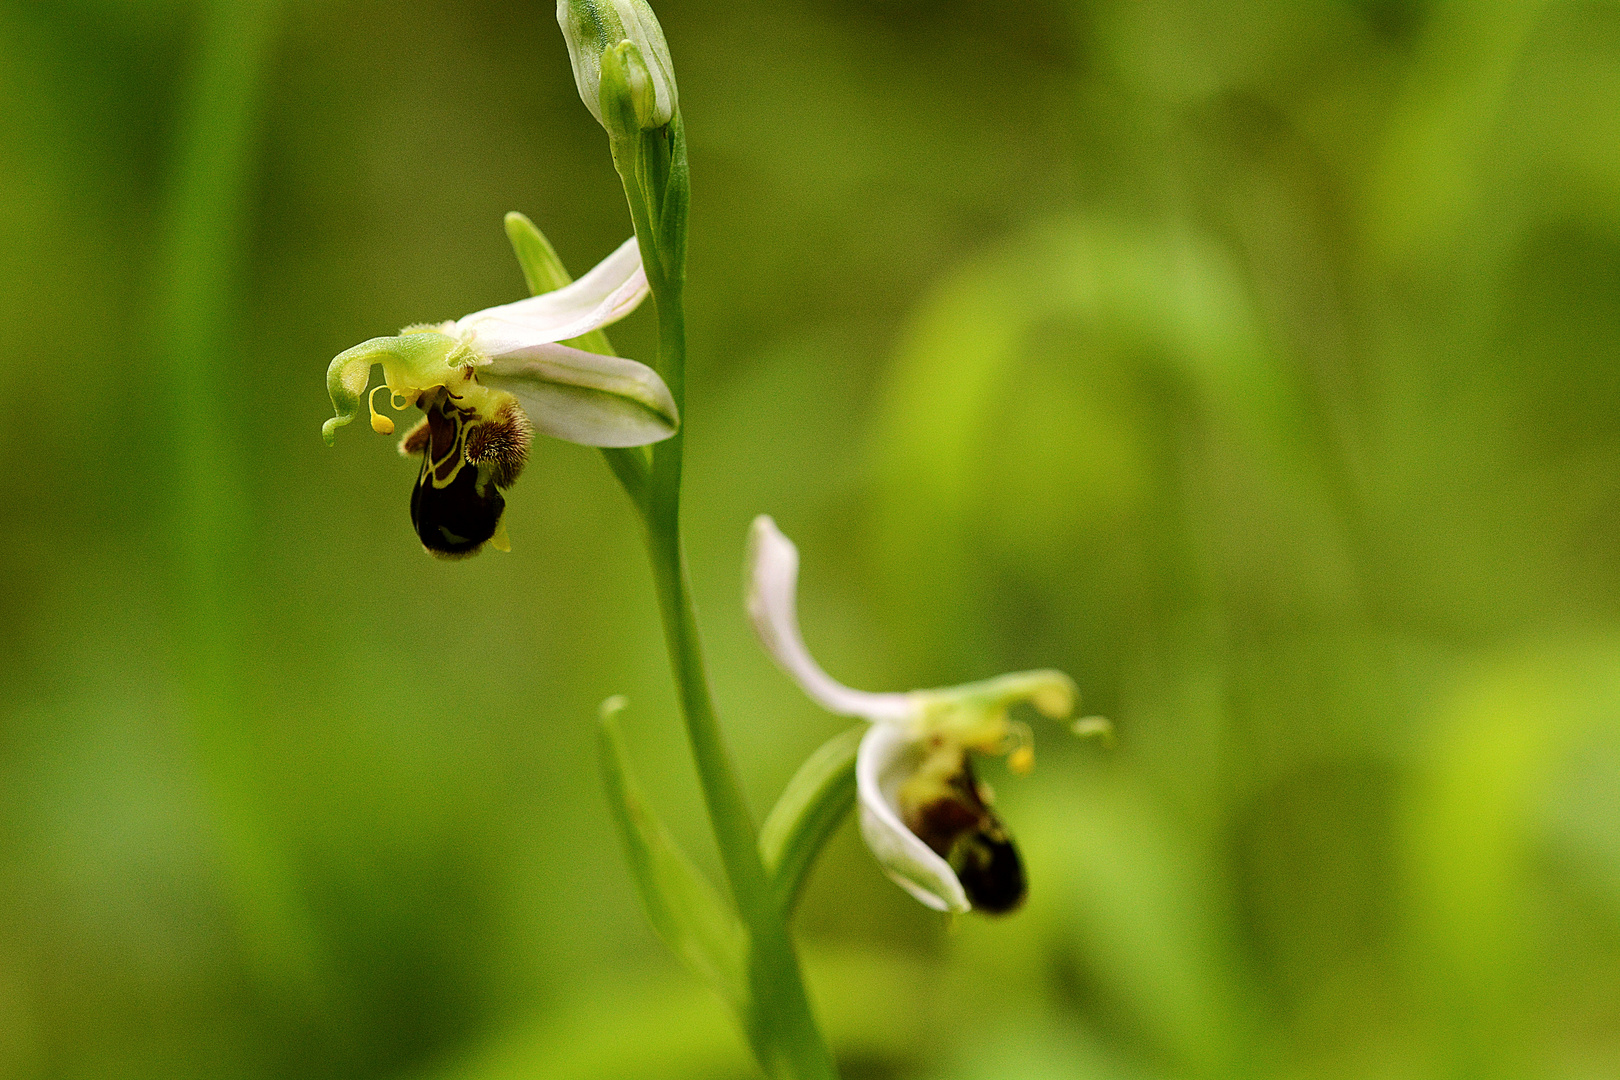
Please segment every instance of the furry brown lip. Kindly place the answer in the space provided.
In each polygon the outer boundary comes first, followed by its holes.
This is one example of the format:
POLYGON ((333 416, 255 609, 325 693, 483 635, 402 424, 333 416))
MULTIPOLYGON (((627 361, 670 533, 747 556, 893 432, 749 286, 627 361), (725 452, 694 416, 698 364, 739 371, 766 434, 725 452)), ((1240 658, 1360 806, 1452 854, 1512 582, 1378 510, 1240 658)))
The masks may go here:
POLYGON ((414 529, 426 550, 440 558, 464 558, 477 552, 496 535, 506 503, 499 490, 515 480, 526 458, 529 439, 528 423, 514 404, 487 419, 480 419, 475 411, 459 406, 456 397, 441 389, 422 400, 424 420, 401 441, 402 452, 422 454, 422 463, 409 505, 414 529))

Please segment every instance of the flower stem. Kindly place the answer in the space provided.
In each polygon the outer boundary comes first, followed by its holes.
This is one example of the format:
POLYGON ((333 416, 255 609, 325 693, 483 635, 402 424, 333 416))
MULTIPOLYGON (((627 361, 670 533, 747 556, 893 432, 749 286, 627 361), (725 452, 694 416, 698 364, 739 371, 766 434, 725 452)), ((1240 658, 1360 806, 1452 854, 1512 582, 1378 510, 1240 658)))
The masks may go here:
POLYGON ((706 671, 680 531, 680 495, 684 443, 685 331, 683 302, 687 203, 687 176, 684 136, 678 111, 670 127, 644 132, 636 139, 613 139, 613 156, 625 188, 659 320, 659 369, 683 417, 682 431, 655 446, 643 501, 626 485, 642 514, 664 630, 681 709, 711 824, 734 901, 748 931, 750 1000, 746 1035, 765 1074, 784 1080, 837 1080, 834 1062, 811 1013, 796 952, 759 851, 757 830, 719 726, 706 671))

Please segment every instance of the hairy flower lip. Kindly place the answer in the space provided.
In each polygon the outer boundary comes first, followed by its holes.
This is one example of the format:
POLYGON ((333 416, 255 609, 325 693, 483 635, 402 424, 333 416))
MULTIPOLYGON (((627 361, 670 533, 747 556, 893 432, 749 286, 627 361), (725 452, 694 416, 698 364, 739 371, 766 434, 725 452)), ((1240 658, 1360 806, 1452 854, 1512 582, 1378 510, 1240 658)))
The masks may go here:
MULTIPOLYGON (((1014 753, 1013 767, 1024 768, 1032 761, 1028 726, 1008 720, 1008 706, 1027 701, 1045 715, 1058 719, 1071 711, 1076 697, 1072 680, 1058 671, 1018 672, 962 686, 897 693, 874 693, 853 689, 834 680, 816 662, 803 643, 796 610, 798 551, 767 515, 759 515, 749 533, 747 611, 767 652, 810 698, 834 714, 863 718, 872 723, 858 747, 856 764, 857 798, 862 836, 886 874, 919 901, 936 910, 958 913, 972 909, 968 890, 949 862, 905 824, 901 792, 932 752, 955 780, 971 781, 966 752, 1014 753)), ((983 805, 976 812, 1001 838, 1003 854, 1016 855, 998 819, 983 805)), ((1021 870, 1016 878, 1018 895, 994 910, 1009 910, 1022 896, 1021 870)), ((944 805, 930 796, 912 809, 944 805)), ((987 833, 970 829, 962 835, 981 840, 987 833)))

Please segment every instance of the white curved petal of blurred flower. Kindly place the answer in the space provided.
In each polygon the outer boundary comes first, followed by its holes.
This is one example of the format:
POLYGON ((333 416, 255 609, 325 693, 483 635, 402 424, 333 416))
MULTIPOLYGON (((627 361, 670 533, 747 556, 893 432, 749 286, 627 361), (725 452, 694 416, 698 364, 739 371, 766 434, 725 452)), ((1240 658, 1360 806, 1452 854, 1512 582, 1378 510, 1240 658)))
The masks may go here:
POLYGON ((1009 767, 1020 773, 1033 765, 1032 733, 1027 725, 1009 718, 1009 706, 1024 701, 1055 720, 1071 713, 1077 697, 1073 682, 1061 672, 1047 670, 1016 673, 964 686, 899 693, 873 693, 850 688, 831 678, 811 656, 803 642, 796 611, 798 551, 766 515, 755 518, 749 536, 747 608, 766 651, 810 698, 834 714, 862 718, 873 724, 860 743, 856 762, 857 796, 862 836, 886 874, 929 908, 960 913, 975 907, 993 913, 1010 911, 1021 903, 1026 889, 1016 846, 992 807, 990 790, 975 778, 969 752, 1009 756, 1009 767))

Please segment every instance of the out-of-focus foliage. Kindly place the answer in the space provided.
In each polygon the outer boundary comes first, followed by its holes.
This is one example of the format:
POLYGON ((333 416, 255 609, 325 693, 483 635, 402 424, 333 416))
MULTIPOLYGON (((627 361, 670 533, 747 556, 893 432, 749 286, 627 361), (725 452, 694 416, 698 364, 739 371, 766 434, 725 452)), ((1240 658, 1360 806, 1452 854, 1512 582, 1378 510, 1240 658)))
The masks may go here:
MULTIPOLYGON (((945 924, 886 883, 846 826, 811 878, 797 922, 816 999, 850 1078, 1587 1078, 1620 1071, 1620 5, 1598 0, 933 0, 661 1, 689 133, 693 173, 688 528, 719 701, 755 806, 766 808, 802 758, 843 725, 805 702, 750 641, 737 596, 746 522, 769 511, 802 547, 806 634, 840 679, 879 690, 958 682, 1020 667, 1064 667, 1121 735, 1111 752, 1042 729, 1033 777, 991 776, 1031 872, 1031 902, 1012 919, 945 924)), ((509 500, 514 553, 443 565, 420 555, 405 512, 414 466, 367 432, 325 449, 325 362, 355 341, 522 296, 501 214, 529 213, 578 273, 623 240, 629 225, 600 129, 580 105, 548 2, 288 0, 274 12, 230 264, 202 288, 229 324, 203 401, 225 444, 190 465, 168 339, 178 152, 206 6, 148 0, 0 1, 0 374, 9 404, 0 487, 0 1078, 714 1078, 746 1075, 746 1056, 721 1004, 666 956, 640 914, 599 787, 592 730, 599 701, 627 693, 626 736, 647 796, 687 850, 709 855, 631 516, 596 454, 547 440, 509 500)), ((624 355, 651 360, 651 323, 640 315, 613 332, 624 355)))

